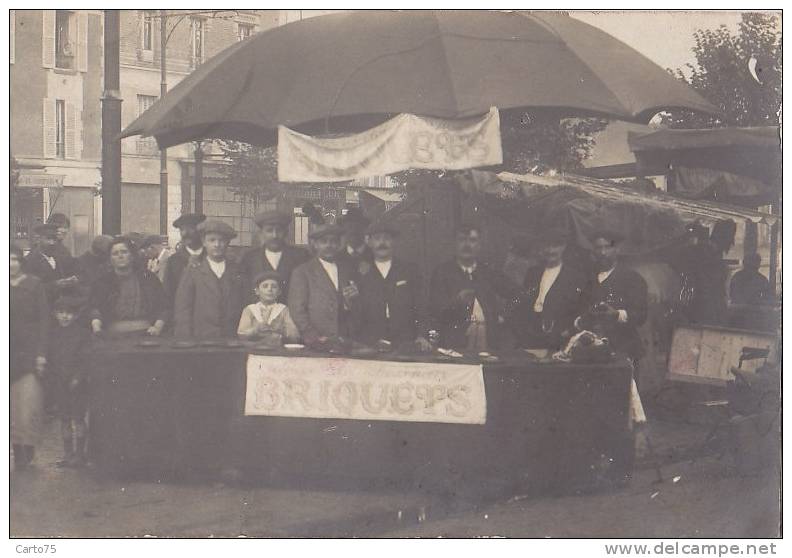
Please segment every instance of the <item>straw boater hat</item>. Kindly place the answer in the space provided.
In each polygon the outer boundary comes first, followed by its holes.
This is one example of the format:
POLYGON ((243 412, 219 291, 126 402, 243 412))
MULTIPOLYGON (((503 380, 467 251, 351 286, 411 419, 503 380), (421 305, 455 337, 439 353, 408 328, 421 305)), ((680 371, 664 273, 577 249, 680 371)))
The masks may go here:
POLYGON ((206 216, 202 214, 192 213, 183 214, 173 222, 173 226, 178 229, 182 228, 182 227, 191 225, 196 226, 206 220, 206 216))
POLYGON ((215 233, 223 235, 226 239, 230 240, 236 237, 237 235, 233 228, 225 222, 219 220, 211 219, 202 222, 198 227, 199 230, 203 236, 210 233, 215 233))
POLYGON ((255 215, 254 222, 260 227, 271 225, 281 226, 285 228, 288 227, 292 220, 292 215, 283 211, 273 210, 262 210, 255 215))

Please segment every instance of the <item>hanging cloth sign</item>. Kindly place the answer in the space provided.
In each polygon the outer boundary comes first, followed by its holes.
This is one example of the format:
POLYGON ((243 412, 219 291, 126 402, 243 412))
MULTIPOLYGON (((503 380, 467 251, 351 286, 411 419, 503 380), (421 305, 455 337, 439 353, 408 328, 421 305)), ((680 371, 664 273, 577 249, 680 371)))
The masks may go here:
POLYGON ((503 160, 498 109, 493 107, 486 115, 470 119, 448 120, 403 114, 365 132, 341 137, 317 138, 301 134, 282 126, 278 126, 278 179, 282 182, 336 182, 391 174, 409 169, 457 170, 501 164, 503 160))

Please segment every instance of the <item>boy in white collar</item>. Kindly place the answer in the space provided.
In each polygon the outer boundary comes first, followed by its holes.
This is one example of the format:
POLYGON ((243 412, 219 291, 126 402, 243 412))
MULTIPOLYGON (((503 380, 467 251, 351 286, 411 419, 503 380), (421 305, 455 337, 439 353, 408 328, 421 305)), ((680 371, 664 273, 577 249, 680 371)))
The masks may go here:
POLYGON ((254 280, 255 287, 254 291, 259 301, 244 308, 239 323, 237 332, 240 337, 260 337, 271 333, 277 335, 286 340, 293 341, 299 339, 299 332, 291 317, 288 307, 281 303, 277 302, 281 294, 280 275, 275 271, 260 273, 254 280))

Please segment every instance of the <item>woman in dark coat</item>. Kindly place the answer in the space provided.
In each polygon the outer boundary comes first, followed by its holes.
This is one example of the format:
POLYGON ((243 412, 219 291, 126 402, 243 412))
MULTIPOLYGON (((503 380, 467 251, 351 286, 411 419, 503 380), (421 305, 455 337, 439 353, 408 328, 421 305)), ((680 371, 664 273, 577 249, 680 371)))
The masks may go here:
POLYGON ((34 276, 25 274, 22 269, 23 251, 13 244, 10 249, 10 379, 11 383, 10 390, 11 435, 16 469, 26 468, 33 459, 34 449, 39 441, 43 427, 44 397, 40 376, 45 370, 50 318, 46 293, 40 280, 34 276))
POLYGON ((164 327, 167 310, 162 286, 156 275, 137 265, 136 248, 130 240, 124 237, 117 237, 110 245, 110 258, 111 270, 102 275, 94 282, 89 303, 91 315, 91 326, 94 333, 106 332, 115 336, 147 334, 156 336, 160 335, 164 327))

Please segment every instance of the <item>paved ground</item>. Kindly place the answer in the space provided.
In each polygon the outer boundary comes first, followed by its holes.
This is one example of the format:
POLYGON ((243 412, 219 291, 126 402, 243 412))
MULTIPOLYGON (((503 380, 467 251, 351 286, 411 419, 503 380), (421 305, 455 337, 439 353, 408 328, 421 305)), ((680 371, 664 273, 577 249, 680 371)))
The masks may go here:
POLYGON ((662 483, 653 467, 641 466, 628 487, 610 493, 533 498, 519 496, 492 502, 440 501, 425 495, 396 492, 339 492, 291 489, 229 487, 208 483, 123 482, 98 478, 91 470, 57 470, 53 464, 59 458, 57 430, 54 425, 32 471, 11 472, 11 536, 42 537, 110 537, 151 535, 160 537, 215 536, 315 537, 320 536, 410 537, 414 536, 609 537, 777 537, 779 521, 778 474, 771 472, 739 474, 728 459, 711 455, 693 460, 687 449, 699 445, 705 430, 690 425, 654 422, 651 439, 665 464, 661 467, 662 483))

